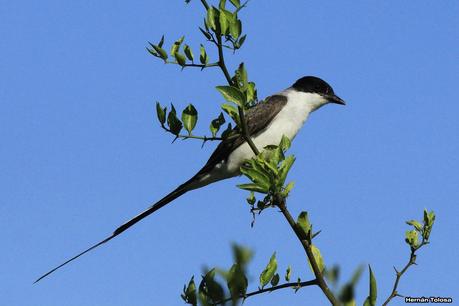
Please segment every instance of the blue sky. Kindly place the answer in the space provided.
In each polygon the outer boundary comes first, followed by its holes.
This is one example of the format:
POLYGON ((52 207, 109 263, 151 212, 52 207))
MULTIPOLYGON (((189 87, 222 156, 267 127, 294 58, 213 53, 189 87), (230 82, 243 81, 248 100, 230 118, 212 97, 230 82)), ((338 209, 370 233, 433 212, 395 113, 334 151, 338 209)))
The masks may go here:
MULTIPOLYGON (((1 305, 183 305, 179 295, 183 285, 193 274, 198 276, 203 265, 228 267, 231 262, 230 243, 237 242, 252 248, 256 255, 251 266, 252 288, 272 252, 276 250, 281 272, 291 263, 294 277, 312 278, 301 248, 283 218, 274 210, 266 211, 251 229, 251 219, 245 199, 246 193, 234 187, 242 178, 225 181, 186 195, 116 239, 36 285, 32 285, 34 278, 107 234, 189 177, 204 163, 216 144, 176 141, 159 129, 154 112, 154 102, 173 103, 180 109, 192 102, 201 110, 197 132, 207 133, 208 122, 218 114, 222 99, 212 87, 225 83, 218 70, 180 70, 150 57, 144 49, 148 41, 156 41, 165 33, 167 44, 183 35, 196 51, 202 41, 197 26, 202 21, 202 8, 197 0, 187 6, 181 1, 48 1, 44 2, 22 1, 1 1, 0 112, 0 175, 1 305)), ((394 279, 393 266, 400 267, 407 261, 409 250, 404 241, 405 219, 420 218, 425 207, 438 213, 430 245, 419 253, 418 262, 401 281, 400 294, 416 296, 457 296, 459 250, 457 243, 459 204, 459 107, 457 102, 459 7, 458 1, 253 1, 241 15, 248 38, 242 51, 227 60, 232 69, 244 60, 261 98, 287 87, 303 75, 318 75, 332 84, 336 92, 349 103, 346 107, 328 106, 313 114, 290 150, 298 158, 289 178, 297 182, 288 204, 293 215, 308 210, 315 228, 323 231, 316 241, 328 265, 340 264, 345 280, 359 264, 371 264, 378 280, 379 302, 388 295, 394 279)), ((288 290, 250 299, 244 305, 326 305, 325 299, 317 288, 306 288, 295 294, 288 290)), ((367 294, 366 272, 357 291, 360 305, 367 294)))

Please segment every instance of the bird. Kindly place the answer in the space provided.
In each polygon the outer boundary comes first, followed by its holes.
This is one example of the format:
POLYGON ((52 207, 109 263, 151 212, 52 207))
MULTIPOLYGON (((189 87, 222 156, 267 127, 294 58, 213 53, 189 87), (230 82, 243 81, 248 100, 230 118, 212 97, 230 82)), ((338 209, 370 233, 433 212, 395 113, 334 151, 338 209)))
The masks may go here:
MULTIPOLYGON (((292 140, 306 121, 311 113, 325 105, 331 103, 345 105, 345 101, 336 95, 332 87, 326 82, 318 77, 312 76, 304 76, 296 81, 293 85, 282 91, 268 97, 263 101, 256 104, 245 112, 247 131, 257 148, 263 148, 269 145, 278 145, 284 135, 292 140)), ((57 266, 39 277, 34 283, 38 282, 64 266, 101 245, 106 243, 122 233, 143 219, 172 202, 189 191, 203 187, 215 182, 241 175, 240 168, 246 160, 251 159, 255 154, 240 132, 239 128, 235 127, 233 131, 236 137, 228 137, 220 142, 203 167, 191 178, 142 212, 115 229, 111 235, 57 266)))

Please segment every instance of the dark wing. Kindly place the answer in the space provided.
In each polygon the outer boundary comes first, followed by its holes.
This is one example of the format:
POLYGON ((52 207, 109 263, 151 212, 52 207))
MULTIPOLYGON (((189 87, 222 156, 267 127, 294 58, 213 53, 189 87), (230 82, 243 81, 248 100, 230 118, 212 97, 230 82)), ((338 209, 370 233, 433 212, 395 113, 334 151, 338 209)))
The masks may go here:
MULTIPOLYGON (((253 136, 263 130, 280 111, 287 102, 287 97, 282 95, 274 95, 267 98, 253 107, 247 110, 245 114, 249 135, 253 136)), ((245 142, 245 141, 241 135, 234 137, 230 137, 224 140, 220 143, 212 154, 207 162, 201 170, 195 175, 198 176, 204 174, 211 170, 219 163, 227 159, 230 153, 245 142)), ((239 133, 237 126, 232 132, 239 133)))

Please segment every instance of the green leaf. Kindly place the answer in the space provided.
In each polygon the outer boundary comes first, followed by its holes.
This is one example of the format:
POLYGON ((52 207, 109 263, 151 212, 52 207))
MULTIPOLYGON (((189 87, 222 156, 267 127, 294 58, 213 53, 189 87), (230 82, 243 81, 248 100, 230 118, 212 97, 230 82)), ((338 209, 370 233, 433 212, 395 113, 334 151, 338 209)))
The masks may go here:
POLYGON ((245 106, 246 100, 244 95, 238 88, 231 86, 217 86, 216 88, 222 95, 227 101, 232 102, 236 104, 240 107, 244 107, 245 106))
POLYGON ((262 288, 268 284, 274 276, 275 273, 277 269, 277 266, 276 253, 273 253, 268 264, 263 271, 260 276, 260 284, 262 288))
POLYGON ((415 220, 411 220, 406 222, 407 224, 412 226, 419 232, 423 231, 422 230, 422 226, 423 227, 421 223, 415 220))
POLYGON ((286 281, 289 282, 291 277, 291 274, 292 270, 290 265, 289 265, 286 271, 285 278, 286 281))
POLYGON ((254 193, 255 192, 250 192, 249 196, 246 200, 249 205, 254 205, 256 201, 256 199, 254 193))
POLYGON ((212 269, 204 276, 199 287, 199 291, 203 293, 206 297, 210 298, 211 302, 215 302, 220 301, 223 299, 224 295, 224 290, 222 286, 214 279, 215 273, 215 269, 212 269))
POLYGON ((191 61, 195 60, 194 59, 194 56, 190 47, 186 44, 184 47, 184 51, 187 58, 191 61))
POLYGON ((298 225, 302 230, 306 237, 310 237, 310 235, 312 231, 312 226, 309 220, 308 216, 308 212, 304 211, 302 211, 299 215, 297 219, 297 223, 298 225))
POLYGON ((174 43, 171 48, 170 54, 173 56, 175 56, 175 53, 179 51, 181 45, 184 39, 184 36, 183 36, 176 41, 174 43))
POLYGON ((266 174, 251 167, 247 167, 243 165, 240 169, 243 174, 248 177, 257 185, 264 190, 269 190, 270 188, 270 179, 266 174))
POLYGON ((363 306, 372 306, 375 304, 371 304, 371 301, 369 295, 365 300, 363 306))
POLYGON ((228 104, 223 104, 221 107, 234 121, 239 127, 240 125, 239 113, 237 109, 237 108, 232 105, 228 104))
POLYGON ((177 135, 179 134, 183 126, 181 121, 177 118, 176 113, 175 107, 171 104, 171 110, 168 115, 167 120, 168 125, 170 130, 172 134, 177 135))
POLYGON ((208 57, 205 49, 203 45, 201 43, 200 48, 200 60, 201 64, 207 65, 208 63, 208 57))
POLYGON ((240 0, 230 0, 231 3, 237 8, 241 7, 240 6, 240 0))
POLYGON ((260 155, 253 159, 251 163, 252 167, 257 171, 261 173, 266 177, 267 177, 270 183, 274 183, 278 174, 277 168, 272 166, 269 162, 264 159, 262 155, 260 155))
POLYGON ((195 306, 197 305, 197 301, 196 286, 194 281, 194 277, 192 277, 188 284, 188 286, 184 287, 183 294, 181 295, 183 300, 188 304, 195 306))
POLYGON ((226 4, 226 0, 220 0, 219 4, 219 8, 221 9, 225 9, 226 4))
POLYGON ((269 192, 269 190, 259 186, 259 185, 252 183, 248 183, 244 184, 240 184, 236 186, 241 189, 246 190, 261 193, 265 193, 265 194, 269 192))
POLYGON ((235 244, 233 244, 232 248, 234 261, 242 267, 245 267, 253 257, 253 252, 249 249, 245 247, 235 244))
POLYGON ((375 306, 376 305, 377 293, 377 286, 375 277, 373 272, 371 268, 371 266, 369 266, 370 280, 370 285, 369 294, 370 304, 371 306, 375 306))
POLYGON ((433 211, 429 212, 425 209, 424 210, 424 224, 430 227, 432 227, 434 223, 435 219, 435 215, 433 211))
POLYGON ((260 163, 258 158, 256 159, 252 159, 247 161, 245 164, 241 166, 241 172, 248 177, 254 182, 256 183, 260 183, 264 185, 270 186, 270 182, 274 179, 272 173, 271 173, 264 168, 260 163))
POLYGON ((152 55, 156 57, 160 57, 160 55, 152 48, 148 48, 147 46, 146 50, 152 55))
POLYGON ((428 218, 430 227, 431 226, 433 226, 435 219, 435 213, 432 211, 428 213, 428 218))
POLYGON ((220 9, 219 17, 219 21, 221 34, 225 35, 228 33, 229 27, 231 21, 228 18, 227 14, 226 14, 224 9, 220 9))
POLYGON ((207 16, 206 23, 209 28, 215 31, 216 31, 217 27, 218 10, 214 7, 210 7, 207 11, 207 16))
POLYGON ((227 277, 227 286, 230 292, 233 301, 236 301, 240 296, 244 296, 247 290, 248 284, 248 280, 243 270, 240 265, 236 263, 231 268, 228 272, 227 277))
POLYGON ((208 40, 210 40, 212 37, 210 33, 209 33, 205 30, 200 27, 199 28, 202 33, 206 38, 208 40))
POLYGON ((224 139, 228 137, 233 133, 235 132, 233 131, 231 123, 228 123, 227 128, 222 132, 221 137, 224 139))
POLYGON ((283 161, 279 169, 279 183, 283 185, 290 170, 292 166, 295 161, 295 157, 292 155, 290 155, 283 161))
POLYGON ((234 21, 230 23, 230 28, 229 28, 231 36, 236 40, 238 39, 242 31, 242 24, 240 20, 239 19, 235 19, 236 20, 232 20, 234 21))
POLYGON ((350 282, 354 287, 358 282, 364 270, 364 266, 362 265, 360 265, 354 272, 350 282))
POLYGON ((156 110, 158 119, 161 125, 163 126, 166 121, 166 112, 167 108, 162 108, 159 102, 156 102, 156 110))
POLYGON ((325 269, 325 271, 324 275, 330 283, 334 286, 336 286, 337 283, 339 278, 340 270, 339 266, 338 265, 334 265, 331 269, 325 269))
POLYGON ((248 82, 248 78, 244 63, 241 63, 236 71, 236 79, 240 89, 244 91, 247 90, 248 82))
POLYGON ((235 45, 236 49, 237 49, 241 48, 244 43, 246 39, 247 35, 244 35, 240 37, 238 41, 237 41, 235 45))
POLYGON ((276 273, 271 280, 271 282, 270 282, 273 287, 276 286, 277 286, 278 282, 279 284, 280 277, 278 273, 276 273))
POLYGON ((356 306, 356 303, 354 299, 351 299, 353 300, 344 303, 343 306, 356 306))
POLYGON ((354 296, 355 298, 355 292, 354 294, 356 284, 360 278, 364 268, 363 266, 359 266, 355 271, 350 281, 344 285, 340 291, 339 296, 340 301, 345 305, 355 305, 354 296))
POLYGON ((289 182, 284 188, 282 192, 282 195, 284 198, 288 196, 290 191, 292 190, 295 184, 295 182, 291 181, 293 182, 289 182))
POLYGON ((414 248, 418 246, 418 232, 415 230, 409 230, 411 231, 406 231, 405 238, 406 243, 410 245, 410 246, 414 248))
POLYGON ((256 86, 254 82, 249 82, 247 86, 246 94, 247 96, 247 102, 251 103, 257 100, 257 93, 256 86))
POLYGON ((189 135, 191 135, 192 130, 195 128, 197 120, 198 120, 198 115, 197 111, 193 105, 191 104, 190 104, 183 110, 182 115, 182 120, 183 124, 189 135))
POLYGON ((287 151, 290 147, 291 146, 291 142, 289 138, 287 136, 283 135, 280 143, 279 146, 283 152, 287 151))
POLYGON ((166 51, 160 47, 152 44, 150 44, 153 49, 158 53, 161 58, 165 61, 167 60, 168 56, 166 51))
POLYGON ((222 112, 220 114, 217 118, 212 120, 209 128, 211 132, 213 137, 215 137, 217 134, 221 126, 225 123, 225 119, 222 112))
POLYGON ((158 42, 158 46, 162 48, 162 47, 164 43, 164 35, 162 35, 162 37, 159 43, 158 42))
POLYGON ((424 224, 422 234, 424 240, 428 241, 429 238, 431 233, 431 232, 435 219, 435 215, 433 211, 429 212, 425 209, 424 210, 424 224))
POLYGON ((354 296, 355 296, 354 291, 354 286, 352 283, 348 283, 344 285, 340 291, 339 298, 340 301, 343 302, 344 305, 354 305, 351 303, 354 303, 355 305, 354 296))
POLYGON ((186 59, 184 55, 177 52, 174 54, 174 58, 175 57, 178 64, 183 67, 186 63, 186 59))
MULTIPOLYGON (((323 272, 325 265, 324 261, 319 249, 314 245, 312 243, 311 246, 312 252, 318 267, 321 272, 323 272)), ((313 271, 311 264, 309 262, 311 270, 313 271)))
POLYGON ((277 166, 274 162, 265 159, 264 160, 262 155, 261 154, 256 158, 258 159, 257 164, 257 168, 258 168, 262 169, 263 173, 264 173, 270 178, 272 182, 275 182, 278 175, 278 171, 277 166))
POLYGON ((280 161, 284 160, 284 155, 282 151, 276 146, 272 145, 269 145, 264 147, 264 149, 260 155, 261 159, 268 163, 270 168, 274 168, 272 171, 277 174, 278 170, 277 171, 277 167, 280 161))

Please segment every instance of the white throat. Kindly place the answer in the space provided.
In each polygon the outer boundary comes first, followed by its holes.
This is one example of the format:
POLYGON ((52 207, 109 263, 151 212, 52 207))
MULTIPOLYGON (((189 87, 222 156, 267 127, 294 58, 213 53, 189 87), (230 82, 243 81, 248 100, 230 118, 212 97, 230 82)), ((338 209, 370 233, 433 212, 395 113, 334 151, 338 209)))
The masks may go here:
POLYGON ((292 101, 298 108, 304 109, 305 111, 309 110, 308 114, 318 109, 329 102, 322 96, 316 93, 309 93, 298 91, 292 88, 289 88, 280 93, 288 97, 288 101, 289 105, 292 101))

